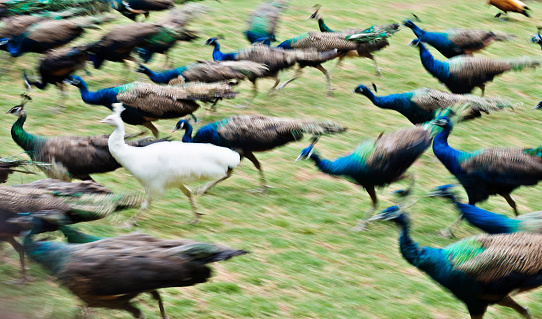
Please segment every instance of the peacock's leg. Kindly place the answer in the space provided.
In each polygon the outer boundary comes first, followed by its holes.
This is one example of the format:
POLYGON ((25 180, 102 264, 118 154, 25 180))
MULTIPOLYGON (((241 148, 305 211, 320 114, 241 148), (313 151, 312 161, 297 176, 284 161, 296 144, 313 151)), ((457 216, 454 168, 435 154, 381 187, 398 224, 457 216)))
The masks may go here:
POLYGON ((315 67, 322 72, 326 77, 327 89, 326 95, 328 96, 332 96, 333 94, 333 89, 331 85, 331 78, 328 71, 321 65, 319 65, 315 67))
POLYGON ((513 209, 516 217, 517 216, 519 215, 519 214, 517 210, 517 206, 516 203, 509 193, 507 194, 500 194, 507 202, 513 209))
POLYGON ((179 188, 188 198, 192 207, 194 215, 194 219, 193 219, 188 223, 192 224, 196 224, 199 222, 200 216, 204 214, 198 211, 193 195, 190 189, 184 185, 181 185, 179 188))
POLYGON ((158 301, 159 307, 161 313, 162 319, 167 319, 164 308, 162 299, 158 291, 156 290, 155 290, 151 292, 150 293, 155 300, 158 301))
POLYGON ((346 58, 346 54, 342 54, 338 57, 338 61, 334 68, 342 66, 341 65, 342 61, 346 58))
POLYGON ((201 195, 205 194, 209 189, 213 187, 220 182, 230 177, 233 171, 233 169, 229 168, 225 175, 222 177, 212 182, 207 183, 205 186, 197 191, 198 196, 201 195))
POLYGON ((249 106, 254 100, 258 94, 258 90, 257 85, 256 83, 257 79, 250 79, 253 85, 253 93, 252 97, 248 100, 247 104, 244 105, 240 104, 234 107, 239 108, 245 108, 249 106))
POLYGON ((139 215, 144 212, 146 212, 149 208, 152 200, 151 198, 150 191, 148 190, 146 190, 146 197, 142 204, 140 209, 132 216, 131 221, 131 225, 129 226, 138 226, 137 220, 139 215))
POLYGON ((515 310, 521 315, 525 318, 531 319, 532 318, 527 308, 524 307, 520 305, 514 300, 509 296, 507 296, 499 302, 498 303, 499 305, 511 308, 515 310))
POLYGON ((379 68, 376 58, 371 54, 370 53, 368 57, 373 60, 375 66, 376 74, 379 76, 383 75, 382 74, 379 68))
POLYGON ((364 216, 357 224, 354 228, 351 229, 354 231, 363 231, 367 229, 366 226, 368 222, 368 219, 373 215, 378 203, 378 201, 376 193, 374 186, 370 185, 372 186, 364 186, 372 201, 372 206, 370 210, 364 214, 364 216))
POLYGON ((21 270, 22 276, 20 277, 22 278, 17 281, 17 283, 25 284, 24 283, 34 280, 29 276, 26 271, 24 248, 18 241, 16 241, 14 237, 9 237, 4 239, 16 250, 19 255, 21 266, 21 270))
POLYGON ((286 81, 280 86, 275 90, 279 91, 283 89, 283 88, 291 82, 295 80, 300 77, 300 76, 302 72, 303 67, 299 66, 294 75, 294 77, 286 81))
POLYGON ((484 97, 485 93, 485 86, 486 88, 485 84, 480 84, 482 85, 479 85, 480 90, 481 88, 481 96, 484 97))
POLYGON ((158 130, 157 129, 151 121, 149 121, 144 123, 141 125, 149 129, 155 137, 156 138, 158 138, 159 134, 158 130))
POLYGON ((252 152, 245 152, 244 155, 247 159, 251 161, 259 171, 262 185, 261 188, 257 189, 258 193, 259 192, 267 193, 268 189, 272 187, 267 185, 267 182, 264 176, 263 170, 260 163, 252 152))

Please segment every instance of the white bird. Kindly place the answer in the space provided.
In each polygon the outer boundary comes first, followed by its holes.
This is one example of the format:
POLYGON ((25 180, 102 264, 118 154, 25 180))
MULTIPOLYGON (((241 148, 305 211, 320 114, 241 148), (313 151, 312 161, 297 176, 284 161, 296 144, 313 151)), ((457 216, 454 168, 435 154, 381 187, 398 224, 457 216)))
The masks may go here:
MULTIPOLYGON (((125 131, 124 124, 120 116, 124 108, 121 103, 113 104, 114 114, 108 116, 101 121, 116 127, 108 140, 108 146, 112 156, 142 184, 146 192, 146 198, 141 207, 140 212, 147 210, 150 206, 152 200, 156 198, 170 188, 178 188, 189 198, 195 217, 191 222, 197 223, 201 214, 198 210, 191 191, 185 184, 193 182, 229 176, 231 172, 240 162, 240 155, 230 149, 209 144, 185 143, 174 141, 168 141, 157 143, 144 147, 133 147, 125 143, 124 139, 125 131)), ((135 216, 132 219, 135 224, 135 216)))

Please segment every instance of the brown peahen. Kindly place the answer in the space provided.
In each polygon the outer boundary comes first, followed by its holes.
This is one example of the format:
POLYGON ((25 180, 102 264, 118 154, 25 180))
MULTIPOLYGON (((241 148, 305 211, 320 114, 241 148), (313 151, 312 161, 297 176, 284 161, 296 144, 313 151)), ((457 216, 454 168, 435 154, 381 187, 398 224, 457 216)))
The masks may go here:
MULTIPOLYGON (((192 127, 187 120, 180 120, 173 130, 186 129, 182 141, 186 143, 208 143, 232 149, 252 162, 259 171, 262 184, 262 190, 266 191, 269 187, 263 173, 260 163, 255 156, 254 152, 268 151, 291 142, 302 139, 304 134, 311 134, 315 136, 344 132, 346 128, 335 122, 329 121, 318 121, 305 119, 283 118, 260 115, 236 115, 209 124, 199 129, 192 138, 192 127)), ((219 182, 229 177, 231 172, 220 179, 205 186, 199 193, 204 193, 219 182)))
POLYGON ((79 70, 85 69, 88 58, 87 50, 86 46, 79 46, 75 47, 55 50, 49 50, 40 60, 40 64, 38 70, 40 77, 40 81, 33 81, 29 79, 26 70, 24 71, 23 75, 27 88, 34 86, 42 90, 46 88, 48 84, 52 84, 58 87, 60 94, 60 98, 59 105, 63 106, 63 104, 66 94, 64 84, 64 80, 70 75, 79 70))
MULTIPOLYGON (((54 164, 51 166, 43 166, 42 169, 51 177, 59 178, 67 180, 74 178, 85 180, 92 180, 91 174, 110 172, 120 167, 120 165, 110 154, 107 143, 109 135, 82 137, 78 136, 46 137, 34 135, 25 131, 23 127, 27 117, 26 112, 23 105, 19 105, 12 108, 7 112, 18 116, 17 120, 12 127, 11 132, 12 138, 20 147, 24 149, 29 157, 34 161, 54 164)), ((142 147, 150 144, 147 138, 129 142, 129 144, 138 147, 142 147)))
POLYGON ((410 43, 419 47, 420 53, 420 58, 424 68, 441 82, 453 93, 463 94, 470 93, 475 87, 479 87, 482 91, 482 96, 484 95, 486 83, 492 81, 494 77, 508 71, 513 70, 520 71, 526 68, 534 68, 538 67, 542 64, 542 60, 538 59, 521 58, 509 60, 494 60, 486 58, 467 56, 457 56, 452 58, 445 62, 436 60, 426 48, 421 41, 417 39, 410 43))
POLYGON ((13 57, 17 57, 25 53, 30 52, 43 53, 51 49, 57 48, 66 44, 72 41, 83 34, 84 30, 90 28, 97 28, 97 25, 113 20, 113 16, 105 15, 107 16, 83 17, 78 17, 69 19, 57 20, 47 20, 35 23, 26 29, 23 33, 5 40, 8 52, 13 57))
POLYGON ((542 178, 542 155, 541 148, 524 149, 518 148, 511 149, 493 148, 482 149, 469 152, 453 149, 448 143, 448 138, 453 128, 453 124, 447 116, 441 116, 432 122, 436 125, 442 127, 442 131, 435 137, 433 144, 433 150, 436 156, 443 164, 459 181, 464 187, 471 205, 487 200, 489 196, 498 194, 502 196, 512 208, 516 216, 518 215, 516 204, 510 195, 512 191, 521 186, 536 185, 542 178))
POLYGON ((422 246, 412 240, 410 236, 410 223, 408 215, 402 211, 398 205, 388 208, 371 220, 391 220, 401 228, 401 234, 399 240, 401 254, 411 264, 425 273, 464 303, 470 314, 471 319, 482 319, 489 306, 496 304, 514 309, 518 313, 525 318, 532 318, 527 308, 520 305, 512 299, 513 295, 534 289, 542 284, 542 235, 521 233, 490 235, 486 234, 466 238, 442 248, 422 246))
POLYGON ((34 227, 24 241, 24 247, 28 255, 51 272, 54 277, 89 307, 100 307, 127 311, 137 318, 145 318, 144 313, 131 300, 142 293, 150 293, 158 302, 162 319, 166 319, 164 306, 158 289, 169 287, 183 287, 205 282, 211 277, 211 268, 206 264, 226 260, 248 252, 234 249, 224 246, 181 239, 177 240, 161 240, 145 234, 132 234, 98 240, 82 244, 70 244, 48 241, 35 241, 33 237, 42 230, 42 220, 33 219, 34 227))
POLYGON ((19 213, 31 214, 33 216, 41 216, 48 220, 53 219, 56 225, 50 229, 55 230, 59 226, 81 222, 96 220, 108 216, 114 212, 123 209, 140 206, 142 201, 140 196, 134 195, 128 195, 114 194, 109 190, 96 182, 88 181, 77 183, 68 183, 56 180, 47 179, 28 184, 13 186, 0 186, 0 240, 10 243, 19 254, 22 268, 22 281, 28 280, 25 268, 24 251, 14 237, 18 236, 25 229, 16 223, 11 223, 10 219, 17 217, 19 213))
POLYGON ((155 72, 144 66, 140 65, 137 71, 146 74, 153 83, 175 85, 183 84, 186 82, 217 82, 235 80, 239 81, 246 78, 253 79, 264 76, 269 69, 264 64, 248 61, 201 61, 162 72, 155 72))
POLYGON ((146 19, 149 17, 150 11, 162 11, 172 9, 174 6, 173 0, 123 0, 118 2, 116 9, 118 11, 123 15, 130 19, 135 21, 139 14, 143 14, 146 19))
MULTIPOLYGON (((217 38, 210 38, 204 44, 214 46, 213 57, 214 61, 239 61, 246 60, 258 63, 264 64, 268 67, 268 71, 263 77, 275 78, 275 83, 271 89, 271 91, 275 89, 280 82, 277 74, 282 70, 290 68, 298 63, 301 68, 307 66, 313 66, 325 73, 326 71, 321 67, 321 63, 333 59, 338 56, 338 51, 334 49, 326 52, 319 52, 315 49, 305 50, 286 50, 257 43, 251 47, 237 52, 229 53, 222 53, 220 50, 220 45, 217 38)), ((256 82, 257 78, 248 78, 253 84, 253 99, 257 94, 257 89, 256 82)))
POLYGON ((198 100, 205 102, 213 102, 213 107, 221 98, 234 98, 236 94, 231 85, 224 83, 191 83, 181 86, 162 86, 154 84, 139 82, 135 82, 116 87, 102 89, 94 92, 90 92, 86 83, 81 77, 72 75, 66 80, 80 89, 82 99, 85 103, 105 106, 111 110, 113 103, 124 103, 124 110, 121 116, 124 122, 133 125, 142 125, 151 130, 155 137, 159 136, 158 131, 152 122, 161 119, 177 118, 192 114, 199 108, 198 100))
POLYGON ((244 33, 248 41, 252 44, 258 42, 262 42, 269 45, 272 41, 276 41, 275 32, 281 13, 288 7, 289 0, 271 0, 263 3, 251 14, 248 23, 248 29, 244 33))
POLYGON ((161 31, 147 38, 143 44, 137 46, 136 51, 139 57, 146 63, 152 59, 155 53, 164 54, 166 59, 164 64, 169 67, 170 61, 169 51, 180 41, 192 41, 198 38, 197 32, 187 28, 187 25, 197 17, 209 10, 206 6, 195 4, 189 4, 177 9, 171 10, 169 14, 157 22, 163 27, 161 31))

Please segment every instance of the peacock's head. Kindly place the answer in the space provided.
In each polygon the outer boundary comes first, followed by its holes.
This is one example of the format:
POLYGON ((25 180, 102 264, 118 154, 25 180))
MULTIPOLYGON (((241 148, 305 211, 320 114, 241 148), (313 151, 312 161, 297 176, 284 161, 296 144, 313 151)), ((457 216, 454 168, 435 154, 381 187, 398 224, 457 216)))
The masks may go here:
POLYGON ((423 48, 424 47, 422 43, 419 39, 415 39, 411 41, 408 46, 415 46, 421 48, 423 48))
POLYGON ((317 137, 313 137, 313 139, 311 145, 302 150, 300 154, 296 159, 295 162, 298 162, 299 160, 308 159, 313 155, 313 150, 314 146, 318 141, 319 138, 317 137))
POLYGON ((409 28, 413 28, 417 26, 411 21, 412 20, 407 19, 403 21, 403 25, 409 28))
POLYGON ((456 185, 454 184, 446 184, 448 185, 444 185, 438 186, 430 190, 425 196, 430 197, 438 197, 451 198, 455 198, 455 195, 453 189, 456 185))
POLYGON ((137 70, 136 68, 136 72, 147 74, 150 72, 150 69, 143 65, 144 64, 139 64, 137 70))
POLYGON ((218 38, 216 37, 212 37, 214 38, 210 38, 202 45, 213 45, 218 44, 218 38))
MULTIPOLYGON (((368 88, 364 85, 358 85, 354 90, 353 92, 356 93, 367 96, 372 94, 372 93, 369 88, 368 88)), ((373 83, 372 85, 375 92, 377 92, 377 88, 375 84, 373 83)))
POLYGON ((172 133, 178 130, 180 130, 184 128, 186 129, 187 128, 190 126, 189 121, 185 119, 182 119, 178 121, 176 125, 172 131, 172 133))
POLYGON ((407 213, 403 211, 401 206, 397 205, 396 206, 392 206, 387 208, 383 210, 378 214, 369 219, 368 221, 388 221, 390 220, 395 222, 401 225, 408 225, 408 221, 409 222, 407 213))
POLYGON ((73 85, 77 87, 79 87, 83 85, 84 81, 82 78, 76 75, 70 75, 63 81, 69 84, 73 85))
POLYGON ((537 104, 537 105, 532 108, 533 109, 542 109, 542 101, 537 104))
POLYGON ((58 226, 65 222, 63 219, 61 222, 61 218, 66 218, 65 214, 59 211, 44 211, 39 213, 34 212, 26 213, 19 213, 12 217, 7 220, 8 223, 17 225, 24 230, 32 230, 32 233, 36 234, 58 230, 58 226), (52 216, 63 216, 56 219, 46 218, 49 213, 52 216))
POLYGON ((26 113, 23 103, 19 105, 15 106, 9 109, 6 113, 7 114, 13 114, 18 116, 25 115, 26 113))
POLYGON ((453 123, 452 122, 448 116, 440 116, 431 121, 430 123, 433 125, 441 127, 446 130, 450 130, 451 131, 453 127, 453 123))
POLYGON ((319 4, 317 4, 312 7, 316 10, 315 11, 309 18, 310 19, 320 19, 319 12, 320 8, 321 10, 321 5, 319 4))

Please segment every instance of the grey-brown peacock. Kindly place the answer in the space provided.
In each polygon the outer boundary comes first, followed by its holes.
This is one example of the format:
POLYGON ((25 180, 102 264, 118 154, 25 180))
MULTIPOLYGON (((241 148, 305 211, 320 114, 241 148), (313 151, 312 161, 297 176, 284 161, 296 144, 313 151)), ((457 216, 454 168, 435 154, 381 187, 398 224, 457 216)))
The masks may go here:
POLYGON ((420 40, 414 40, 411 44, 418 46, 420 53, 420 58, 424 68, 441 82, 453 93, 463 94, 470 93, 475 87, 479 87, 482 91, 482 96, 484 95, 486 83, 492 81, 494 77, 508 71, 513 70, 520 71, 526 68, 536 68, 542 64, 542 60, 538 59, 522 58, 507 60, 494 60, 480 57, 464 56, 457 56, 452 58, 445 62, 436 60, 426 48, 420 40))
POLYGON ((268 45, 273 41, 276 41, 275 31, 281 14, 288 6, 289 0, 270 0, 262 3, 250 16, 247 29, 244 33, 248 41, 252 44, 258 42, 262 42, 268 45))
POLYGON ((108 189, 93 181, 86 181, 78 183, 68 183, 57 180, 46 179, 27 184, 14 186, 0 186, 0 241, 9 242, 19 254, 22 268, 22 281, 28 280, 25 267, 24 251, 15 238, 25 229, 19 225, 11 222, 11 219, 16 218, 19 213, 35 216, 41 216, 48 220, 54 220, 55 225, 49 224, 50 230, 54 230, 63 225, 96 220, 110 215, 116 211, 132 207, 137 207, 141 205, 142 199, 140 195, 130 195, 114 194, 108 189))
MULTIPOLYGON (((185 133, 181 141, 187 143, 210 143, 215 145, 230 148, 240 153, 241 157, 245 157, 253 163, 260 173, 262 185, 262 190, 266 191, 268 186, 260 164, 253 152, 268 151, 291 142, 302 139, 304 134, 311 134, 315 136, 344 132, 346 128, 338 123, 330 121, 320 121, 303 119, 272 117, 261 115, 238 115, 216 121, 200 128, 192 138, 193 128, 187 120, 180 120, 173 130, 185 129, 185 133)), ((205 186, 199 193, 204 193, 217 183, 229 177, 231 172, 226 176, 205 186)))
MULTIPOLYGON (((11 134, 13 139, 20 147, 24 149, 28 156, 34 161, 54 164, 50 166, 43 166, 42 168, 50 177, 59 178, 67 180, 74 178, 85 180, 92 180, 91 174, 110 172, 120 167, 120 165, 111 155, 108 148, 108 135, 82 137, 78 136, 46 137, 34 135, 27 132, 23 127, 27 117, 24 105, 19 105, 12 108, 7 112, 18 116, 17 120, 13 125, 11 129, 11 134)), ((141 147, 148 145, 152 142, 147 139, 140 139, 142 140, 128 141, 130 145, 141 147)))
MULTIPOLYGON (((338 56, 338 51, 335 49, 325 52, 319 52, 315 49, 305 50, 285 50, 280 48, 270 47, 264 44, 258 43, 247 49, 231 53, 222 53, 220 50, 220 45, 217 38, 209 38, 205 44, 214 46, 213 57, 214 61, 237 61, 246 60, 258 63, 264 64, 268 67, 268 71, 264 77, 270 77, 275 79, 275 83, 271 89, 274 90, 280 82, 277 74, 282 70, 287 69, 293 66, 297 63, 302 67, 309 66, 313 66, 317 68, 321 68, 320 64, 338 56)), ((253 99, 257 94, 256 79, 249 79, 253 84, 253 99)))
POLYGON ((111 110, 113 103, 123 103, 125 109, 121 115, 124 122, 133 125, 142 125, 149 128, 156 138, 159 132, 151 122, 161 119, 177 118, 192 114, 201 106, 195 101, 213 102, 213 107, 221 98, 234 98, 236 93, 230 85, 225 83, 191 83, 181 86, 162 86, 154 84, 139 82, 135 82, 116 87, 102 89, 94 92, 89 92, 87 84, 81 77, 72 75, 66 80, 80 89, 82 99, 85 103, 105 106, 111 110))
POLYGON ((400 113, 408 119, 412 124, 420 124, 432 120, 439 110, 454 106, 458 104, 468 104, 468 110, 464 111, 462 118, 464 120, 480 117, 484 113, 488 114, 491 112, 503 110, 505 108, 513 108, 512 102, 506 99, 496 98, 486 98, 470 95, 453 94, 428 88, 423 88, 408 92, 395 94, 391 94, 386 96, 376 96, 370 89, 363 85, 359 85, 353 92, 366 96, 376 107, 387 109, 391 109, 400 113))
POLYGON ((20 159, 16 157, 3 157, 5 158, 0 157, 0 184, 5 183, 10 175, 16 172, 24 173, 29 174, 33 174, 33 172, 27 168, 34 166, 47 165, 42 163, 25 160, 20 159))
POLYGON ((48 241, 35 241, 34 235, 42 231, 42 220, 34 218, 33 229, 24 241, 24 248, 29 256, 48 270, 64 286, 84 302, 86 306, 123 310, 132 314, 134 318, 145 318, 144 313, 131 300, 142 293, 149 293, 158 303, 162 319, 166 319, 165 309, 158 289, 169 287, 183 287, 205 282, 211 277, 211 269, 207 264, 224 260, 247 253, 246 251, 234 249, 224 246, 182 239, 174 240, 164 240, 138 233, 98 240, 82 244, 70 244, 48 241))
POLYGON ((145 66, 140 65, 137 71, 146 74, 154 83, 163 84, 178 85, 187 82, 217 82, 234 80, 255 79, 262 77, 267 74, 268 70, 267 66, 263 64, 250 61, 243 60, 241 61, 202 61, 162 72, 155 72, 145 66))
POLYGON ((394 206, 388 208, 371 220, 390 220, 396 223, 401 229, 401 234, 399 238, 400 251, 403 257, 411 264, 425 273, 464 303, 470 314, 471 319, 482 319, 489 306, 496 304, 514 309, 518 313, 525 318, 532 318, 527 308, 520 305, 512 299, 513 295, 534 289, 542 284, 542 235, 522 233, 490 235, 486 234, 466 238, 442 248, 422 246, 412 240, 410 236, 410 222, 407 214, 403 212, 399 206, 394 206))

